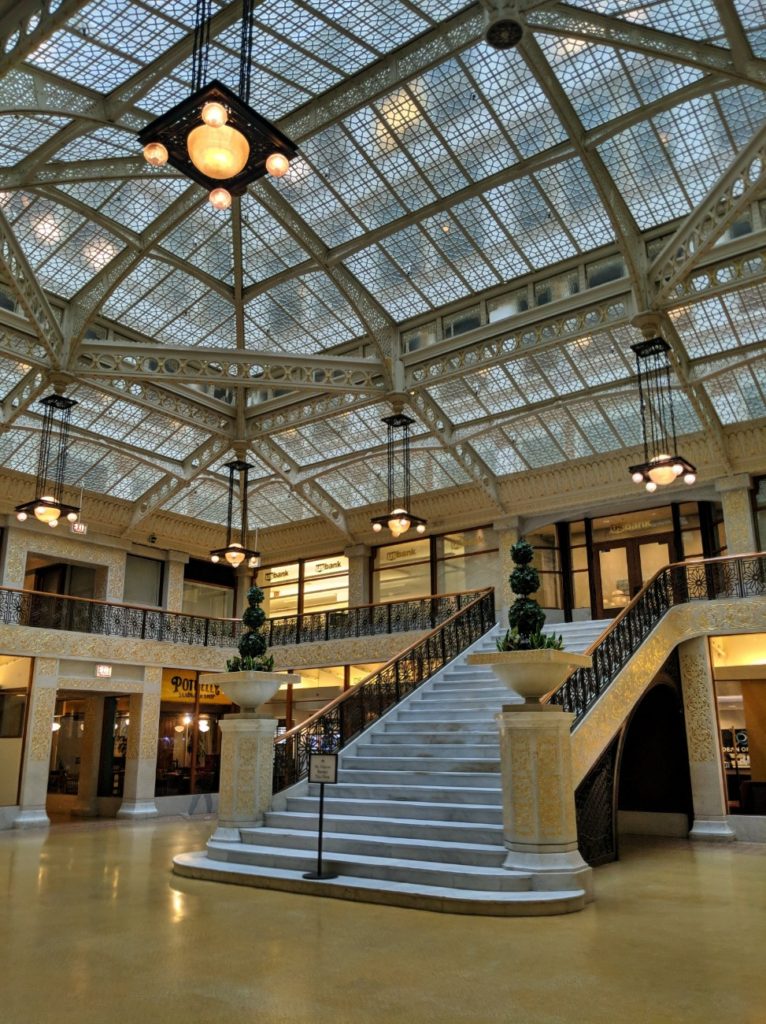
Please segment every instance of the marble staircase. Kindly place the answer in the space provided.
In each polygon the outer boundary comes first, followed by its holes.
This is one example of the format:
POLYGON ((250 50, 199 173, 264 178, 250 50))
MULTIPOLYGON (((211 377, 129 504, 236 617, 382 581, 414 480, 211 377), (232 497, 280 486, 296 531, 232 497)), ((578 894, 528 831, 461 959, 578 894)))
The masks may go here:
MULTIPOLYGON (((302 874, 316 867, 318 787, 303 783, 278 796, 262 827, 241 830, 241 843, 210 841, 206 853, 181 855, 175 861, 176 872, 197 877, 360 900, 455 912, 500 915, 556 914, 581 909, 588 896, 581 888, 551 891, 534 889, 532 875, 503 869, 502 810, 498 737, 494 717, 510 696, 488 668, 466 666, 466 651, 340 753, 339 784, 325 788, 323 862, 339 875, 332 881, 303 880, 302 874)), ((554 625, 549 630, 562 633, 567 649, 584 651, 608 625, 608 621, 554 625)), ((468 650, 493 650, 500 631, 496 627, 468 650)))

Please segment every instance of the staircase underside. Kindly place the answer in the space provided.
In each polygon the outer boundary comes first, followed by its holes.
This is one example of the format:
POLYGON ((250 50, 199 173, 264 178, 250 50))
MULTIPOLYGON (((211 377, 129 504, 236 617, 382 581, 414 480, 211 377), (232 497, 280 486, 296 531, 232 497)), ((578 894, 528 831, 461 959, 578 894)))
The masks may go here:
MULTIPOLYGON (((323 870, 337 873, 335 880, 305 880, 302 875, 317 868, 318 787, 300 784, 274 801, 280 808, 267 813, 264 827, 241 830, 241 843, 222 842, 213 837, 206 850, 175 857, 174 871, 184 876, 329 897, 453 913, 507 916, 560 915, 582 909, 590 895, 575 881, 565 890, 547 885, 544 875, 505 869, 498 735, 494 717, 510 696, 488 668, 465 665, 465 652, 340 754, 339 785, 325 787, 323 870)), ((604 628, 605 623, 577 623, 554 627, 564 633, 567 648, 583 651, 604 628)), ((497 630, 484 636, 470 650, 493 650, 497 630)))

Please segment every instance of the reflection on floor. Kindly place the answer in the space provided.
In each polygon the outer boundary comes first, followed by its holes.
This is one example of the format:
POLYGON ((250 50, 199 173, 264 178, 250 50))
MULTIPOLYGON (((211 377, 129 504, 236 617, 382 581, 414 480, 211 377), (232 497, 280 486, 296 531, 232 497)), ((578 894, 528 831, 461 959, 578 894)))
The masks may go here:
POLYGON ((496 919, 464 917, 329 900, 180 879, 169 871, 173 854, 202 846, 214 823, 167 819, 146 823, 82 822, 57 826, 48 834, 0 832, 0 877, 2 881, 0 1015, 3 1024, 154 1024, 159 1021, 216 1024, 229 1020, 257 1024, 494 1024, 615 1024, 699 1024, 727 1020, 758 1024, 765 1019, 762 955, 766 933, 766 849, 752 845, 705 846, 672 840, 626 841, 621 861, 596 870, 596 902, 580 914, 550 919, 496 919))

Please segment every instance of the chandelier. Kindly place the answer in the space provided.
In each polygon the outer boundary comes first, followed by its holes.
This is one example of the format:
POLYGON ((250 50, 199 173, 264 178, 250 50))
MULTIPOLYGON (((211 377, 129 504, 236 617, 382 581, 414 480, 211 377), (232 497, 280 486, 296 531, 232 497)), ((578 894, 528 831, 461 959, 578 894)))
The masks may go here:
POLYGON ((169 163, 183 174, 208 189, 210 201, 214 208, 223 210, 230 207, 233 195, 243 195, 249 184, 266 174, 279 178, 289 170, 289 160, 297 154, 297 147, 288 137, 250 107, 254 10, 258 0, 242 0, 242 15, 239 87, 238 95, 218 80, 207 81, 212 0, 196 0, 194 45, 192 56, 192 90, 191 95, 141 130, 139 136, 145 160, 151 165, 159 167, 169 163))
POLYGON ((395 539, 406 533, 414 524, 419 535, 426 531, 426 521, 410 513, 410 454, 409 429, 414 420, 400 411, 382 420, 387 426, 387 506, 390 511, 384 515, 371 518, 373 532, 381 532, 384 527, 388 528, 395 539), (396 432, 401 430, 401 441, 398 458, 396 432), (397 476, 400 484, 397 489, 397 476))
POLYGON ((55 528, 62 514, 72 523, 78 520, 79 507, 62 502, 63 484, 65 473, 71 410, 78 402, 55 393, 40 400, 44 408, 44 412, 35 490, 36 497, 31 501, 18 505, 15 509, 18 520, 23 522, 32 514, 39 521, 55 528), (58 433, 54 430, 56 413, 60 413, 60 423, 58 433))
POLYGON ((653 492, 659 487, 673 483, 682 476, 685 483, 692 485, 696 480, 696 469, 691 463, 678 454, 669 363, 667 357, 670 346, 663 338, 655 337, 630 346, 636 355, 644 453, 644 462, 629 468, 634 483, 644 483, 646 491, 653 492))
POLYGON ((246 560, 249 568, 256 569, 261 565, 260 552, 247 547, 248 531, 248 509, 247 504, 248 482, 248 472, 253 465, 238 459, 226 464, 229 472, 227 524, 227 541, 225 547, 211 551, 210 556, 212 562, 218 563, 222 557, 232 568, 237 568, 246 560), (233 518, 235 482, 235 474, 239 475, 238 483, 240 492, 241 522, 238 541, 234 541, 233 518))

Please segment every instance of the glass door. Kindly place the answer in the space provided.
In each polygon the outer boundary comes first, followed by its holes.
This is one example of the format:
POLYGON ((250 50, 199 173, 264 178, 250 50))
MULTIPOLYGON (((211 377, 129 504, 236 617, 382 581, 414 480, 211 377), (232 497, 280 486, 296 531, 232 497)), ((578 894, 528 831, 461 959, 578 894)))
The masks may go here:
POLYGON ((595 567, 597 578, 597 617, 612 617, 618 614, 653 576, 666 565, 675 560, 675 554, 672 533, 650 537, 624 539, 594 545, 595 567))

